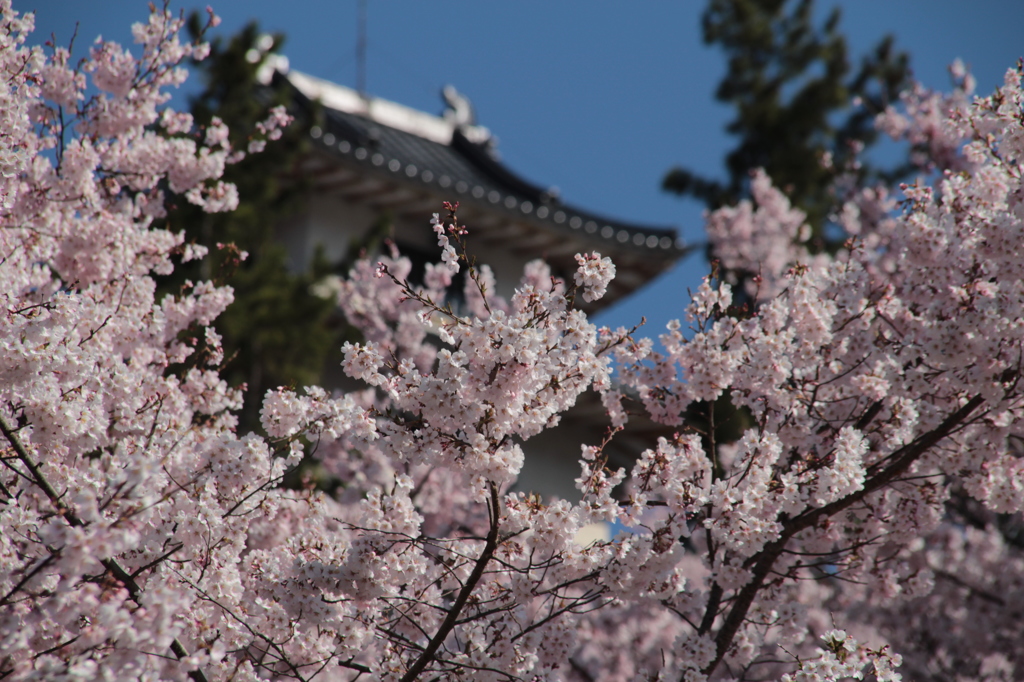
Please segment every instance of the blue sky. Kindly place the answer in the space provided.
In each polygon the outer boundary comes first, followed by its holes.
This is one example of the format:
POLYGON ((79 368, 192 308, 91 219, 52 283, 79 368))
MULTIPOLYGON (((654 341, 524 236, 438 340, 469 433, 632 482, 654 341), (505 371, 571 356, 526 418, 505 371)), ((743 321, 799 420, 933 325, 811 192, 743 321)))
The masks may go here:
MULTIPOLYGON (((473 101, 479 122, 497 135, 504 162, 531 181, 559 187, 566 200, 591 210, 641 223, 677 227, 688 241, 700 241, 703 233, 702 205, 661 192, 661 176, 676 163, 708 174, 723 174, 723 157, 732 144, 723 129, 732 112, 712 99, 726 65, 722 52, 704 46, 699 36, 703 0, 630 2, 517 0, 513 2, 368 0, 368 89, 371 94, 434 113, 441 113, 440 87, 450 82, 473 101)), ((858 57, 887 33, 895 34, 898 47, 909 52, 915 76, 929 87, 946 89, 949 83, 946 67, 957 56, 971 67, 982 94, 991 91, 1024 52, 1024 3, 1017 0, 929 0, 860 0, 843 3, 819 1, 820 12, 839 3, 844 11, 841 27, 858 57)), ((288 34, 284 50, 293 68, 354 87, 357 0, 212 0, 213 9, 224 19, 218 32, 229 35, 254 18, 264 29, 288 34)), ((16 11, 36 11, 36 43, 55 35, 58 44, 67 45, 78 21, 78 55, 98 35, 130 45, 130 24, 147 16, 145 0, 13 0, 16 11)), ((669 319, 681 317, 687 288, 695 288, 708 268, 699 255, 686 260, 647 288, 596 318, 602 324, 631 326, 646 314, 646 334, 657 335, 669 319)), ((206 6, 187 2, 173 2, 172 11, 206 6)))

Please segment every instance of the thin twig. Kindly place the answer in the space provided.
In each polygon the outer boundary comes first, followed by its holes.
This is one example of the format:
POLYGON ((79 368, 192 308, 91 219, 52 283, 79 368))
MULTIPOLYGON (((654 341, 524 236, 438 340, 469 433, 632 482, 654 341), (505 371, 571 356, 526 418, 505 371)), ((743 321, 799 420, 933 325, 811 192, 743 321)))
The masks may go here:
MULTIPOLYGON (((15 429, 10 426, 4 417, 0 413, 0 429, 24 465, 28 468, 34 482, 44 492, 58 512, 73 527, 85 527, 85 524, 69 506, 62 501, 61 497, 45 478, 40 468, 32 458, 18 437, 15 429)), ((136 582, 115 560, 108 558, 101 560, 101 564, 118 580, 124 585, 132 599, 138 603, 141 589, 136 582)), ((173 639, 171 646, 171 650, 179 660, 189 656, 188 652, 178 639, 173 639)), ((207 682, 207 678, 201 670, 196 669, 187 673, 196 682, 207 682)))
POLYGON ((497 546, 500 517, 499 500, 496 486, 490 482, 490 502, 491 522, 484 548, 476 562, 473 570, 448 612, 447 616, 425 649, 401 679, 401 682, 413 682, 419 675, 434 658, 438 650, 457 623, 460 613, 482 577, 487 565, 490 561, 497 546))
POLYGON ((717 657, 701 672, 709 676, 724 658, 765 580, 790 539, 802 530, 815 526, 821 519, 834 516, 888 484, 906 472, 917 459, 959 427, 985 401, 979 394, 947 417, 939 426, 896 451, 890 458, 893 462, 890 466, 868 480, 860 490, 846 497, 821 507, 808 510, 785 523, 778 539, 766 545, 763 549, 748 560, 745 567, 751 567, 751 578, 736 596, 723 624, 716 637, 717 657))

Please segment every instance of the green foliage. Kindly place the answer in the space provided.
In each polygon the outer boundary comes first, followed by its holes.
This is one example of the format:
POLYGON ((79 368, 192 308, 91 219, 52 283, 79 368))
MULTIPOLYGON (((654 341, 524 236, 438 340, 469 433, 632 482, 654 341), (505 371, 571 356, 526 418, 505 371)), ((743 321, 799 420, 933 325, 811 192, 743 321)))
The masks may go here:
MULTIPOLYGON (((834 202, 829 190, 837 174, 844 172, 855 148, 871 146, 878 139, 872 120, 907 86, 909 70, 907 54, 894 50, 892 36, 886 37, 852 70, 845 38, 839 31, 840 10, 835 8, 820 28, 815 26, 813 0, 711 0, 703 16, 703 41, 721 46, 728 57, 728 70, 715 95, 718 100, 734 107, 737 114, 726 129, 738 138, 737 146, 725 158, 729 177, 725 183, 678 167, 671 170, 662 181, 664 189, 703 200, 711 209, 734 204, 749 195, 750 172, 763 167, 776 185, 784 190, 796 206, 805 211, 817 241, 812 247, 821 249, 825 223, 834 202), (830 156, 832 164, 822 164, 830 156)), ((906 166, 883 170, 864 165, 858 171, 863 180, 879 179, 890 180, 907 172, 906 166)))
MULTIPOLYGON (((295 169, 306 148, 311 117, 306 115, 285 129, 281 140, 268 142, 264 152, 247 156, 242 162, 229 166, 223 178, 237 186, 240 199, 237 211, 207 215, 180 197, 168 218, 169 228, 186 232, 186 240, 209 247, 211 253, 200 263, 186 263, 163 285, 166 291, 176 290, 185 279, 196 281, 211 278, 234 289, 235 301, 215 324, 223 339, 227 363, 222 375, 234 386, 247 384, 240 431, 259 430, 259 407, 266 390, 283 385, 306 385, 319 383, 328 355, 341 343, 337 326, 332 319, 334 304, 310 294, 310 286, 328 270, 324 262, 303 273, 289 272, 285 248, 275 240, 275 229, 300 210, 305 187, 295 169), (230 243, 250 254, 244 262, 237 262, 237 249, 218 246, 230 243)), ((265 87, 256 80, 257 69, 268 54, 281 48, 283 36, 275 34, 270 50, 255 21, 225 42, 221 37, 212 41, 210 57, 196 65, 204 79, 205 89, 191 100, 191 111, 200 130, 216 116, 230 127, 232 148, 246 150, 249 135, 271 107, 291 101, 284 87, 265 87)), ((200 27, 197 15, 189 20, 194 33, 200 27)))
MULTIPOLYGON (((812 232, 808 247, 812 252, 836 247, 827 240, 826 225, 837 200, 831 192, 838 175, 855 172, 862 184, 876 180, 891 182, 910 171, 906 163, 887 169, 873 167, 860 158, 854 167, 854 157, 878 140, 873 118, 896 99, 909 82, 909 57, 895 49, 892 36, 885 36, 870 53, 862 57, 855 72, 852 68, 846 38, 839 32, 840 12, 836 7, 819 27, 814 24, 814 0, 710 0, 702 18, 704 42, 721 47, 728 57, 728 71, 716 90, 716 98, 736 110, 726 129, 738 141, 725 158, 728 179, 724 182, 680 167, 672 168, 663 179, 663 189, 702 200, 711 210, 749 198, 751 171, 763 167, 773 181, 805 213, 812 232)), ((751 423, 749 410, 735 408, 727 395, 711 404, 694 405, 685 417, 688 425, 700 432, 710 453, 712 444, 733 442, 751 423)), ((743 279, 755 273, 717 273, 733 279, 743 279)), ((735 286, 737 300, 744 301, 743 286, 735 286)))

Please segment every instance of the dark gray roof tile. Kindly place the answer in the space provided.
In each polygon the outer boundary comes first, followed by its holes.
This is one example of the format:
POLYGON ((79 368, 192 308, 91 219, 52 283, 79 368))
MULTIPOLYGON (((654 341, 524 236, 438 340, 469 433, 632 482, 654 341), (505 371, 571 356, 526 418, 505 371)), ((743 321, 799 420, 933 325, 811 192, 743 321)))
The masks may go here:
MULTIPOLYGON (((587 240, 605 244, 611 251, 639 253, 658 260, 674 261, 688 250, 678 242, 675 229, 636 224, 603 216, 560 201, 555 192, 529 182, 517 175, 495 157, 489 143, 473 142, 456 126, 449 145, 375 121, 366 116, 323 106, 324 127, 312 129, 312 135, 320 146, 349 163, 367 167, 375 172, 389 174, 397 182, 426 184, 454 192, 456 200, 473 200, 490 205, 491 210, 523 218, 556 234, 586 235, 587 240)), ((295 95, 305 107, 311 102, 295 87, 295 95)))

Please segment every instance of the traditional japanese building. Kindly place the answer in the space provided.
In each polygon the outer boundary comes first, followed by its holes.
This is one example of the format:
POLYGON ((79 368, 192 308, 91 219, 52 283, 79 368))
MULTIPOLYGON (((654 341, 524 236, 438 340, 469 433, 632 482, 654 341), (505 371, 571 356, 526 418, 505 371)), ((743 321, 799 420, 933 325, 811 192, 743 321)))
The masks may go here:
MULTIPOLYGON (((311 188, 305 211, 281 228, 280 235, 295 270, 306 269, 319 248, 330 261, 342 260, 351 245, 387 215, 401 253, 434 261, 439 255, 428 218, 441 210, 443 201, 459 202, 459 220, 469 227, 471 249, 478 262, 490 265, 495 273, 498 293, 509 297, 518 283, 526 263, 538 257, 545 259, 557 276, 570 279, 576 268, 575 253, 596 251, 613 259, 618 273, 604 298, 586 307, 590 314, 636 291, 687 252, 673 228, 642 225, 600 215, 563 201, 558 192, 524 180, 500 161, 494 135, 477 123, 469 101, 449 86, 442 94, 447 108, 439 117, 389 101, 368 97, 346 87, 279 66, 271 77, 284 80, 293 91, 295 107, 317 113, 318 125, 311 128, 312 150, 299 169, 311 188)), ((564 417, 560 426, 526 443, 527 465, 519 486, 537 494, 577 497, 571 483, 579 474, 580 428, 594 433, 593 444, 601 441, 608 422, 597 396, 589 393, 564 417)), ((662 430, 649 422, 633 420, 629 429, 615 438, 611 457, 625 463, 651 444, 653 434, 662 430)))

